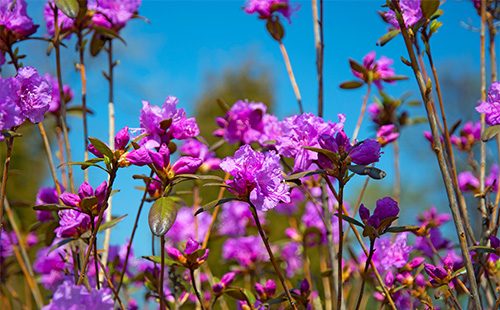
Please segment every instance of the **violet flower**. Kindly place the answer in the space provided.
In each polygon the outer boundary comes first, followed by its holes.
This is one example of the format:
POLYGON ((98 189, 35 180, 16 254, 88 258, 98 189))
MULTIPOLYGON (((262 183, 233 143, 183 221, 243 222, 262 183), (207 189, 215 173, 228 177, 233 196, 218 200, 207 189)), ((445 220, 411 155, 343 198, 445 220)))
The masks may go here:
MULTIPOLYGON (((50 187, 44 187, 39 189, 38 193, 37 193, 35 205, 58 204, 59 202, 59 197, 56 188, 50 187)), ((38 221, 42 222, 46 222, 52 220, 53 216, 51 211, 37 210, 36 213, 38 221)), ((65 189, 60 189, 63 191, 65 189)))
POLYGON ((379 128, 376 133, 377 141, 382 147, 387 145, 388 144, 397 140, 399 136, 400 135, 396 126, 392 124, 388 124, 390 125, 384 125, 379 128))
POLYGON ((141 109, 140 120, 140 125, 143 131, 147 136, 141 140, 140 144, 146 144, 147 148, 159 147, 163 143, 167 144, 173 139, 183 140, 197 136, 199 133, 199 129, 195 119, 193 118, 187 118, 184 110, 176 107, 178 100, 176 97, 170 96, 166 98, 166 99, 162 107, 150 105, 148 101, 143 101, 143 108, 141 109))
POLYGON ((100 309, 105 310, 107 309, 112 310, 114 307, 114 303, 113 296, 110 289, 104 288, 99 290, 95 289, 89 291, 83 286, 74 285, 71 280, 69 280, 62 283, 55 292, 50 303, 41 309, 46 310, 75 309, 81 308, 86 309, 100 309))
POLYGON ((211 214, 204 212, 196 216, 198 228, 196 233, 195 228, 195 217, 193 214, 193 208, 187 207, 183 207, 178 210, 176 219, 174 223, 165 236, 175 244, 187 241, 188 239, 192 239, 200 242, 204 239, 209 227, 211 220, 211 214))
MULTIPOLYGON (((57 288, 64 280, 69 278, 70 276, 65 274, 65 269, 70 269, 69 256, 64 247, 58 247, 52 250, 51 251, 51 246, 40 249, 37 253, 36 258, 33 264, 33 268, 40 276, 40 283, 48 290, 55 291, 57 288)), ((53 244, 55 244, 61 240, 55 239, 53 244)))
POLYGON ((202 163, 200 167, 200 171, 205 172, 218 169, 221 161, 220 159, 215 157, 215 152, 210 151, 207 145, 195 139, 189 139, 180 147, 180 151, 182 155, 186 155, 194 158, 198 158, 202 160, 202 163))
POLYGON ((27 118, 33 123, 37 123, 43 121, 45 113, 49 110, 52 99, 52 89, 49 83, 44 78, 40 76, 35 68, 31 67, 23 67, 19 69, 15 78, 17 95, 17 103, 23 116, 27 118))
POLYGON ((198 269, 207 259, 209 253, 209 249, 202 249, 199 243, 193 239, 189 238, 187 241, 183 252, 174 247, 167 246, 166 251, 168 256, 172 259, 178 264, 192 270, 198 269))
POLYGON ((27 5, 25 0, 0 0, 0 27, 4 27, 0 34, 0 50, 8 50, 8 46, 17 41, 25 38, 36 32, 38 25, 34 25, 32 19, 27 14, 27 5))
POLYGON ((408 233, 404 232, 396 235, 395 239, 389 236, 382 237, 377 239, 374 246, 375 251, 373 255, 372 260, 376 265, 381 273, 382 274, 389 270, 395 271, 398 269, 403 267, 409 263, 409 257, 413 247, 408 245, 408 233))
POLYGON ((259 283, 259 282, 255 283, 254 287, 260 301, 265 301, 272 298, 275 295, 276 291, 276 284, 273 280, 269 279, 263 284, 259 283))
POLYGON ((225 274, 224 274, 219 282, 215 283, 212 287, 213 292, 216 294, 220 295, 224 290, 226 288, 233 282, 237 274, 236 272, 230 272, 225 274))
POLYGON ((480 122, 472 123, 474 122, 467 122, 460 131, 459 136, 453 134, 450 138, 451 143, 456 146, 458 150, 463 151, 470 151, 474 145, 480 141, 481 137, 481 126, 480 122))
MULTIPOLYGON (((114 138, 114 142, 115 152, 120 151, 114 156, 118 155, 119 157, 118 161, 122 166, 126 166, 130 163, 126 160, 128 153, 125 152, 127 148, 128 144, 130 140, 129 127, 125 126, 117 132, 114 138)), ((99 158, 104 158, 104 155, 98 150, 95 147, 92 143, 89 143, 88 148, 89 152, 90 152, 99 158)))
POLYGON ((259 18, 264 19, 269 19, 276 13, 281 13, 290 23, 290 17, 294 11, 290 5, 289 0, 248 0, 246 4, 244 9, 246 13, 251 14, 255 13, 259 15, 259 18))
POLYGON ((431 228, 438 227, 451 220, 451 215, 447 213, 438 213, 437 209, 434 207, 429 208, 431 209, 427 209, 422 212, 424 213, 419 214, 417 218, 419 222, 423 226, 431 228))
POLYGON ((490 125, 496 125, 500 124, 500 82, 493 82, 490 86, 488 92, 486 100, 476 107, 476 111, 480 113, 484 113, 486 117, 486 123, 490 125))
POLYGON ((289 242, 284 245, 281 249, 281 256, 286 263, 286 267, 285 271, 288 278, 292 278, 295 275, 301 270, 303 265, 302 252, 300 244, 296 242, 289 242))
POLYGON ((280 164, 280 157, 273 150, 266 153, 255 152, 249 145, 244 145, 238 149, 233 157, 226 157, 220 164, 221 169, 231 175, 234 179, 226 181, 230 191, 241 199, 247 200, 255 206, 257 210, 266 211, 272 209, 280 202, 289 202, 290 198, 289 187, 284 181, 280 164))
POLYGON ((118 31, 125 26, 128 21, 137 13, 138 9, 141 4, 141 0, 89 0, 89 8, 95 12, 92 18, 93 23, 98 26, 118 31))
MULTIPOLYGON (((3 230, 0 235, 0 263, 2 263, 4 259, 13 255, 14 253, 13 247, 19 245, 19 241, 14 231, 7 232, 3 230)), ((26 236, 25 242, 28 247, 31 247, 38 243, 38 239, 36 235, 30 232, 26 236)))
MULTIPOLYGON (((470 171, 465 171, 458 174, 458 184, 461 191, 466 192, 472 192, 476 193, 479 191, 480 185, 479 179, 470 171)), ((498 166, 494 164, 490 169, 490 173, 486 176, 485 181, 485 187, 492 187, 491 190, 495 193, 498 189, 497 179, 498 177, 498 166)))
POLYGON ((304 148, 304 146, 313 147, 320 147, 319 140, 322 134, 333 135, 344 128, 345 117, 342 113, 338 115, 339 123, 326 122, 321 118, 309 113, 296 115, 286 118, 280 123, 281 127, 281 134, 276 137, 276 148, 281 156, 295 158, 293 172, 306 171, 318 157, 317 153, 304 148))
POLYGON ((108 182, 104 181, 94 190, 87 182, 83 182, 79 188, 78 195, 73 193, 65 192, 61 194, 60 198, 63 203, 67 206, 75 208, 80 210, 85 213, 89 214, 98 215, 102 208, 106 206, 107 187, 107 183, 108 182), (87 201, 92 198, 96 198, 96 203, 92 205, 88 205, 87 201))
MULTIPOLYGON (((45 5, 43 13, 46 24, 47 31, 50 36, 54 36, 55 32, 55 21, 53 8, 55 5, 54 0, 48 0, 45 5)), ((74 25, 75 19, 71 18, 64 14, 62 10, 58 10, 58 14, 57 16, 58 22, 58 26, 60 33, 64 33, 70 31, 74 25)), ((71 36, 67 35, 62 37, 67 39, 71 36)))
POLYGON ((75 210, 69 209, 67 210, 62 210, 58 212, 59 218, 59 225, 54 231, 58 238, 77 238, 86 232, 91 228, 91 221, 89 215, 75 210))
MULTIPOLYGON (((9 130, 22 124, 25 118, 21 115, 21 110, 18 104, 17 89, 17 84, 14 78, 4 79, 0 78, 0 130, 9 130)), ((0 140, 4 139, 4 135, 0 135, 0 140)))
MULTIPOLYGON (((45 74, 44 77, 46 81, 48 81, 52 88, 52 94, 51 92, 52 99, 50 102, 48 111, 54 114, 58 115, 60 111, 61 105, 61 101, 59 89, 59 85, 57 79, 49 74, 45 74)), ((64 99, 63 97, 62 103, 66 104, 68 102, 72 100, 73 96, 73 92, 69 86, 70 85, 63 85, 63 93, 64 99)))
MULTIPOLYGON (((235 237, 240 236, 244 236, 247 231, 247 227, 254 226, 254 221, 251 210, 248 206, 248 204, 240 201, 230 201, 224 205, 224 206, 221 210, 218 227, 218 231, 220 235, 227 236, 235 237)), ((259 220, 260 220, 262 224, 265 220, 264 212, 258 211, 259 220)), ((203 213, 198 215, 199 216, 205 213, 203 213)))
POLYGON ((366 72, 360 72, 352 68, 352 73, 358 78, 362 80, 366 83, 374 83, 378 89, 382 89, 382 82, 394 83, 394 79, 395 75, 394 69, 392 68, 393 60, 382 55, 378 60, 375 60, 376 54, 373 50, 367 54, 363 59, 363 66, 366 72))
MULTIPOLYGON (((399 3, 402 12, 403 18, 404 24, 405 22, 406 27, 411 27, 418 23, 423 16, 421 8, 421 0, 400 0, 399 3)), ((389 23, 392 27, 396 29, 400 29, 399 23, 398 23, 395 12, 391 10, 387 11, 383 15, 384 20, 389 23)))
POLYGON ((228 238, 224 243, 222 247, 222 256, 224 260, 229 261, 233 260, 237 262, 241 267, 246 268, 252 268, 256 263, 265 262, 269 261, 269 257, 265 247, 264 246, 261 239, 257 236, 245 236, 247 237, 228 238))
POLYGON ((398 204, 395 200, 390 197, 384 197, 384 198, 377 200, 375 209, 373 215, 370 215, 370 210, 366 208, 362 203, 359 210, 360 217, 365 225, 366 225, 362 235, 368 236, 373 240, 383 234, 390 226, 394 220, 396 220, 399 213, 399 209, 398 204))
POLYGON ((424 264, 424 268, 426 272, 431 278, 430 282, 433 287, 437 287, 445 285, 452 287, 454 286, 452 281, 453 279, 453 273, 458 270, 457 266, 456 261, 450 253, 443 259, 442 264, 438 265, 434 265, 426 263, 424 264))

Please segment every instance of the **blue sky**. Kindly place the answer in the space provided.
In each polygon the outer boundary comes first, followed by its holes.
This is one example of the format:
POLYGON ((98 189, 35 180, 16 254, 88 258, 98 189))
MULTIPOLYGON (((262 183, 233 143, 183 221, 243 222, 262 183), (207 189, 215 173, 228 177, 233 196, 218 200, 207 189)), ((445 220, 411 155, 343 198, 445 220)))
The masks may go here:
MULTIPOLYGON (((267 34, 263 21, 242 11, 243 1, 143 1, 139 13, 150 21, 133 20, 122 33, 128 44, 116 43, 116 57, 121 62, 116 69, 116 104, 117 130, 125 125, 138 128, 138 118, 142 99, 160 105, 167 95, 178 96, 181 106, 189 112, 194 110, 194 103, 202 90, 207 73, 221 72, 228 67, 240 64, 250 58, 268 66, 274 75, 278 117, 282 117, 298 112, 296 102, 277 43, 267 34)), ((394 66, 398 74, 412 76, 411 70, 399 61, 401 55, 406 56, 401 37, 397 38, 384 47, 377 47, 375 43, 388 29, 377 13, 384 1, 325 1, 324 2, 325 71, 325 118, 335 120, 338 112, 347 114, 346 132, 352 132, 365 89, 350 91, 338 89, 341 82, 352 78, 348 65, 349 57, 360 61, 366 53, 373 50, 396 60, 394 66)), ((479 34, 464 27, 463 22, 478 26, 478 19, 470 1, 447 1, 442 7, 445 13, 440 20, 444 23, 432 45, 437 67, 453 66, 455 74, 471 74, 479 77, 479 34)), ((300 8, 293 16, 291 24, 285 23, 286 35, 284 40, 300 87, 306 111, 316 112, 317 89, 313 29, 310 2, 298 1, 300 8)), ((104 54, 97 59, 89 60, 87 68, 89 106, 96 114, 90 118, 90 135, 107 140, 107 85, 100 72, 105 68, 104 54)), ((132 187, 142 185, 131 180, 131 175, 146 172, 133 168, 122 171, 116 186, 122 191, 116 195, 113 212, 117 214, 129 213, 128 217, 113 232, 113 243, 120 243, 127 239, 141 194, 132 187)), ((44 42, 36 41, 18 45, 21 51, 29 55, 24 65, 34 65, 44 72, 55 72, 54 57, 46 58, 44 42)), ((72 39, 63 53, 64 81, 73 87, 78 103, 79 85, 79 74, 74 68, 77 58, 72 39)), ((142 217, 141 227, 134 243, 137 255, 149 254, 150 234, 147 224, 147 207, 142 217)), ((70 121, 72 146, 74 160, 83 160, 81 120, 73 117, 70 121)), ((404 161, 411 157, 402 156, 403 181, 422 180, 422 163, 404 161)), ((413 92, 414 98, 419 99, 415 82, 411 79, 386 88, 387 92, 396 96, 408 91, 413 92)), ((37 23, 43 24, 42 15, 43 1, 28 1, 28 11, 37 23)), ((402 152, 428 147, 422 140, 402 142, 402 152)), ((387 149, 380 166, 388 170, 392 168, 392 153, 387 149)), ((429 150, 428 160, 426 173, 438 173, 433 156, 429 150)), ((92 183, 99 184, 105 176, 101 172, 91 171, 92 183)), ((368 126, 364 126, 360 134, 361 139, 373 135, 368 126)), ((411 109, 414 115, 425 115, 422 108, 411 109)), ((425 125, 408 131, 419 132, 425 130, 425 125)), ((43 36, 46 29, 42 26, 36 35, 43 36)), ((389 176, 384 182, 389 186, 393 177, 389 176)))

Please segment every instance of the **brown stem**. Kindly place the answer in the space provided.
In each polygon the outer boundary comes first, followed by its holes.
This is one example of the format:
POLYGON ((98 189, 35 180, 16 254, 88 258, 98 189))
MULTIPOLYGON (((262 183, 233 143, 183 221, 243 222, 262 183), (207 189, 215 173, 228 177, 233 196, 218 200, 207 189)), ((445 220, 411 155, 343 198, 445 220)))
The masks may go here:
POLYGON ((320 0, 319 9, 319 19, 318 16, 318 0, 312 0, 312 4, 313 24, 315 41, 316 55, 317 76, 318 82, 318 116, 321 117, 323 116, 323 96, 323 59, 324 53, 323 20, 323 0, 320 0))
POLYGON ((301 96, 299 88, 295 78, 289 57, 286 49, 284 45, 280 40, 279 42, 279 46, 284 60, 289 78, 296 98, 298 103, 300 113, 302 114, 304 111, 303 109, 301 96))
MULTIPOLYGON (((87 94, 86 87, 87 89, 85 62, 85 56, 83 42, 83 34, 81 29, 77 33, 78 42, 79 58, 78 70, 80 71, 81 85, 81 93, 82 113, 83 127, 84 149, 84 159, 86 162, 89 158, 88 143, 88 136, 87 113, 87 107, 86 92, 87 94)), ((84 180, 88 182, 88 169, 84 169, 84 180)))
MULTIPOLYGON (((204 250, 207 246, 210 238, 211 232, 215 224, 216 219, 218 214, 220 210, 220 205, 215 208, 211 218, 211 220, 207 230, 207 232, 204 239, 202 245, 202 247, 204 250)), ((220 200, 223 196, 226 188, 224 187, 220 187, 217 199, 220 200)), ((224 182, 228 180, 231 174, 227 173, 226 173, 224 178, 224 182)))
MULTIPOLYGON (((94 262, 96 281, 96 286, 98 290, 100 289, 99 276, 99 269, 98 262, 99 258, 97 252, 97 237, 93 240, 95 241, 91 244, 89 244, 89 248, 91 246, 93 247, 94 255, 94 262)), ((91 226, 92 232, 95 228, 95 220, 93 216, 91 216, 91 226)))
MULTIPOLYGON (((201 296, 197 288, 197 287, 194 274, 194 270, 192 269, 190 269, 190 274, 192 286, 195 293, 200 304, 201 309, 204 310, 205 310, 204 304, 201 296)), ((250 303, 249 304, 250 306, 250 303)))
POLYGON ((434 149, 442 175, 452 214, 456 228, 462 254, 464 259, 468 277, 472 290, 472 299, 477 309, 482 309, 479 292, 477 285, 473 266, 470 258, 466 236, 463 222, 460 216, 460 213, 456 199, 456 195, 448 166, 445 159, 440 141, 436 116, 435 111, 432 107, 431 89, 427 87, 419 67, 412 44, 411 39, 405 24, 402 18, 401 11, 398 0, 391 0, 395 8, 396 14, 410 59, 411 65, 415 75, 423 101, 424 101, 428 118, 430 125, 433 138, 434 149))
POLYGON ((368 269, 371 262, 374 251, 374 246, 375 240, 370 240, 370 248, 368 258, 367 258, 362 276, 362 281, 361 286, 356 305, 356 310, 358 310, 360 307, 363 296, 367 275, 368 269))
POLYGON ((359 116, 352 137, 352 141, 356 140, 360 130, 362 124, 366 109, 371 90, 371 82, 367 83, 367 90, 363 100, 359 116))
POLYGON ((398 140, 397 140, 393 142, 394 157, 394 161, 395 177, 393 188, 393 193, 394 199, 399 203, 400 201, 401 185, 401 181, 400 160, 400 153, 399 144, 398 140))
POLYGON ((52 156, 52 152, 50 144, 46 131, 44 127, 43 122, 39 122, 38 125, 39 131, 43 141, 44 147, 48 162, 51 175, 59 198, 59 195, 60 197, 62 191, 60 187, 59 183, 57 179, 57 175, 55 166, 54 161, 52 156))
POLYGON ((257 213, 256 207, 249 201, 249 205, 259 233, 262 240, 265 246, 270 258, 270 260, 277 275, 281 283, 282 287, 289 302, 291 307, 296 310, 297 308, 295 303, 285 282, 285 279, 276 261, 265 232, 262 227, 257 213))
POLYGON ((160 300, 160 310, 164 310, 165 309, 164 296, 163 289, 164 283, 165 263, 165 237, 163 234, 160 238, 160 243, 161 247, 160 252, 161 257, 160 274, 159 285, 158 292, 160 300))
MULTIPOLYGON (((343 204, 344 184, 343 180, 339 180, 338 205, 338 216, 339 238, 339 247, 337 260, 338 266, 338 281, 337 304, 337 309, 340 310, 342 307, 343 279, 342 278, 343 271, 342 266, 343 240, 344 236, 343 227, 343 204)), ((328 177, 324 178, 328 180, 328 177)))
POLYGON ((9 169, 10 165, 13 148, 14 139, 15 138, 11 137, 5 139, 6 145, 7 147, 6 156, 3 167, 2 177, 2 181, 0 191, 0 238, 2 233, 3 228, 3 224, 4 202, 6 198, 6 189, 8 178, 9 169))

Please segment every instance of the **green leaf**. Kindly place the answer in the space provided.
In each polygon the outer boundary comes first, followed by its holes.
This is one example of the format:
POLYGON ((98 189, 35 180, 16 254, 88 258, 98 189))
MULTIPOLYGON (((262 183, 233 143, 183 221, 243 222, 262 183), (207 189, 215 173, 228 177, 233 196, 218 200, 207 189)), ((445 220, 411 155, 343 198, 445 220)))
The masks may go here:
POLYGON ((347 81, 340 84, 340 88, 345 89, 356 89, 362 87, 364 84, 364 82, 360 81, 347 81))
POLYGON ((363 75, 363 76, 367 76, 367 72, 366 68, 354 60, 353 59, 349 59, 349 64, 352 70, 353 70, 363 75))
POLYGON ((79 10, 79 4, 77 0, 55 0, 55 3, 58 9, 62 11, 65 15, 71 18, 76 18, 78 14, 79 10))
POLYGON ((174 223, 176 219, 177 213, 176 203, 172 198, 168 197, 161 197, 155 201, 150 210, 148 220, 151 231, 154 235, 159 236, 164 236, 169 230, 174 223))
POLYGON ((399 29, 395 29, 388 32, 378 39, 377 44, 377 45, 382 46, 383 46, 393 39, 395 37, 400 33, 400 31, 399 29))
POLYGON ((373 167, 369 167, 362 165, 349 165, 348 167, 349 171, 359 175, 367 175, 373 179, 383 179, 386 175, 386 174, 383 170, 373 167))
POLYGON ((201 213, 212 209, 219 205, 223 204, 227 202, 235 200, 240 200, 234 197, 230 197, 228 198, 223 198, 219 200, 215 200, 201 207, 195 212, 195 216, 201 213))
POLYGON ((491 253, 495 254, 496 253, 496 249, 486 246, 473 246, 469 248, 471 249, 469 250, 473 250, 477 252, 487 253, 491 253))
MULTIPOLYGON (((161 257, 159 256, 142 256, 142 258, 150 261, 154 263, 162 264, 161 263, 161 257)), ((167 256, 165 256, 164 260, 166 265, 178 265, 178 262, 177 262, 169 257, 167 256)))
POLYGON ((256 299, 254 295, 249 291, 243 288, 229 287, 224 290, 224 294, 225 294, 235 299, 243 301, 247 301, 248 300, 252 305, 255 303, 256 299))
POLYGON ((418 226, 396 226, 394 227, 389 227, 386 231, 391 233, 408 232, 414 232, 421 228, 418 226))
POLYGON ((103 40, 105 40, 107 36, 108 39, 119 39, 122 43, 126 45, 126 41, 115 31, 114 30, 99 26, 93 26, 93 29, 96 31, 93 33, 99 33, 103 38, 103 40))
POLYGON ((111 159, 112 158, 114 157, 113 151, 103 142, 97 138, 89 137, 88 139, 93 146, 102 154, 106 156, 111 159))
POLYGON ((186 174, 178 174, 180 175, 176 175, 175 179, 180 178, 190 179, 201 180, 208 180, 223 181, 223 179, 218 176, 212 175, 204 175, 186 174))
POLYGON ((496 136, 500 131, 500 125, 493 125, 495 126, 491 126, 484 130, 483 134, 482 134, 481 138, 483 142, 486 142, 496 136))
POLYGON ((64 239, 55 244, 49 249, 49 253, 58 248, 73 241, 77 240, 78 239, 71 238, 68 238, 64 239))
POLYGON ((101 51, 104 47, 106 42, 104 37, 99 33, 98 32, 94 32, 91 39, 90 44, 90 54, 94 57, 96 57, 101 51))
MULTIPOLYGON (((364 226, 365 225, 361 222, 355 219, 344 214, 342 214, 342 219, 352 224, 363 228, 364 226)), ((338 213, 334 214, 338 217, 338 213)))
POLYGON ((266 29, 267 29, 269 33, 276 41, 281 42, 285 34, 284 28, 278 18, 269 18, 267 21, 266 25, 266 29))
POLYGON ((287 181, 296 180, 300 179, 304 177, 312 176, 313 175, 325 173, 325 171, 320 169, 321 170, 311 170, 297 173, 289 175, 284 178, 287 181))
POLYGON ((44 211, 58 211, 68 209, 74 209, 74 208, 56 204, 46 204, 44 205, 39 205, 33 206, 34 211, 35 210, 44 211))
POLYGON ((440 0, 423 0, 425 1, 421 1, 420 5, 424 17, 428 19, 431 18, 438 9, 440 5, 440 0))
POLYGON ((100 226, 98 231, 100 232, 108 229, 113 227, 123 220, 127 215, 126 213, 125 215, 119 216, 121 217, 114 218, 109 221, 102 224, 100 226))
POLYGON ((92 211, 92 207, 93 209, 98 203, 98 198, 94 196, 90 196, 92 197, 86 197, 81 200, 80 205, 81 209, 85 211, 92 211))
POLYGON ((303 148, 311 151, 319 153, 324 155, 332 161, 336 160, 337 154, 334 153, 334 152, 324 149, 315 147, 305 146, 303 148))
POLYGON ((394 76, 385 78, 382 80, 388 82, 394 81, 407 80, 408 78, 407 76, 397 75, 394 76))

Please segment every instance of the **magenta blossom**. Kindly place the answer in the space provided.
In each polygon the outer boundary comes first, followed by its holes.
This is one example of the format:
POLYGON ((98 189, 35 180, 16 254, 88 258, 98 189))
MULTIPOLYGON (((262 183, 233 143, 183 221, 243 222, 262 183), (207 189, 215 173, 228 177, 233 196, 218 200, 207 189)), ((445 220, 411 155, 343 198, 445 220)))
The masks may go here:
MULTIPOLYGON (((13 247, 15 246, 19 246, 19 241, 15 232, 13 231, 7 232, 2 229, 0 236, 0 262, 1 264, 6 257, 12 256, 14 252, 13 247)), ((26 237, 25 242, 28 247, 32 247, 38 242, 38 238, 35 234, 30 232, 26 237)))
POLYGON ((104 181, 94 190, 87 182, 83 182, 79 188, 78 195, 73 193, 65 192, 61 194, 60 198, 63 203, 67 206, 75 208, 89 214, 97 215, 103 207, 107 207, 107 191, 108 189, 106 180, 104 181), (95 198, 95 204, 89 205, 88 200, 95 198))
POLYGON ((225 288, 229 286, 234 280, 237 274, 236 272, 229 272, 222 276, 221 280, 213 285, 212 288, 212 289, 215 294, 221 294, 225 288))
POLYGON ((27 14, 27 5, 25 0, 0 0, 0 28, 4 28, 0 32, 0 50, 7 50, 7 47, 17 41, 25 38, 36 32, 38 25, 34 25, 32 19, 27 14))
MULTIPOLYGON (((44 187, 39 189, 36 197, 36 201, 35 205, 59 204, 59 197, 56 188, 48 187, 44 187)), ((53 216, 51 211, 37 210, 37 219, 41 222, 46 222, 52 220, 53 216)), ((60 189, 63 191, 65 189, 60 189)))
POLYGON ((423 213, 419 214, 417 218, 420 223, 424 226, 433 228, 434 227, 439 227, 445 223, 451 220, 451 215, 447 213, 438 213, 437 209, 435 207, 431 207, 431 208, 424 210, 423 213))
MULTIPOLYGON (((9 130, 13 128, 22 124, 25 118, 21 115, 21 110, 18 104, 17 91, 17 84, 14 78, 4 79, 0 78, 0 130, 9 130)), ((0 140, 3 140, 4 136, 0 134, 0 140)))
POLYGON ((224 118, 219 117, 216 119, 217 125, 222 128, 215 130, 214 135, 222 137, 229 143, 234 143, 251 144, 249 143, 260 141, 263 134, 265 125, 264 118, 266 114, 267 107, 262 103, 243 101, 240 100, 236 102, 226 114, 224 118))
MULTIPOLYGON (((458 184, 460 189, 464 192, 478 192, 480 185, 479 179, 470 171, 465 171, 458 174, 458 184)), ((498 176, 498 166, 494 164, 490 169, 490 173, 486 176, 485 181, 485 186, 487 187, 492 186, 492 192, 496 192, 498 188, 497 180, 498 176)))
MULTIPOLYGON (((219 220, 218 231, 220 235, 233 237, 245 235, 248 227, 254 227, 254 220, 250 209, 247 204, 241 201, 230 201, 224 205, 219 216, 219 220)), ((258 216, 261 223, 265 223, 265 214, 261 211, 257 211, 258 216)), ((197 215, 199 216, 206 213, 204 213, 197 215)))
POLYGON ((260 301, 265 301, 271 298, 275 295, 276 291, 276 284, 273 280, 269 279, 263 284, 257 282, 254 287, 260 301))
POLYGON ((198 268, 207 260, 209 253, 209 249, 202 249, 199 243, 193 239, 189 238, 187 241, 183 252, 174 247, 167 246, 166 251, 169 257, 179 264, 189 269, 193 270, 198 268))
MULTIPOLYGON (((421 0, 400 0, 399 2, 403 17, 404 22, 407 27, 411 27, 415 25, 423 16, 421 8, 421 0)), ((389 12, 385 12, 383 16, 385 21, 389 23, 392 27, 396 29, 401 29, 397 20, 395 12, 391 10, 387 11, 389 12)))
POLYGON ((233 179, 226 182, 230 191, 241 199, 247 200, 255 206, 258 210, 265 211, 272 209, 280 202, 289 202, 290 198, 289 188, 284 181, 280 164, 280 157, 273 151, 262 153, 255 151, 248 145, 244 145, 238 149, 233 157, 228 157, 223 160, 220 165, 221 169, 233 176, 233 179))
POLYGON ((85 286, 78 286, 73 284, 71 280, 69 280, 62 283, 55 292, 50 303, 42 308, 44 310, 76 309, 93 309, 112 310, 114 307, 114 303, 113 296, 110 289, 93 289, 89 291, 85 286))
POLYGON ((211 215, 206 212, 199 214, 195 217, 193 213, 193 208, 189 207, 183 207, 178 210, 176 219, 174 223, 168 232, 167 231, 166 237, 175 244, 179 244, 188 240, 188 239, 192 239, 200 242, 204 239, 209 227, 211 220, 211 215), (196 220, 197 222, 197 231, 194 229, 196 220))
POLYGON ((426 272, 431 278, 430 282, 434 287, 438 287, 444 285, 448 285, 453 287, 453 283, 451 283, 453 276, 452 276, 455 271, 458 270, 456 261, 450 253, 443 259, 443 261, 441 265, 424 264, 424 268, 426 272))
POLYGON ((390 125, 384 125, 379 128, 376 134, 378 143, 382 146, 382 147, 387 145, 388 144, 397 140, 399 136, 399 134, 398 130, 396 126, 392 124, 388 124, 390 125))
POLYGON ((294 167, 295 172, 307 170, 318 157, 317 153, 304 148, 304 146, 313 147, 320 147, 319 139, 322 134, 333 135, 344 128, 345 117, 342 113, 338 115, 339 123, 326 122, 321 118, 309 113, 304 114, 296 115, 286 118, 280 123, 281 132, 276 138, 276 148, 281 156, 295 158, 294 167))
POLYGON ((360 218, 366 226, 372 228, 368 230, 365 226, 365 229, 363 233, 364 235, 368 234, 371 239, 378 237, 384 233, 394 220, 396 220, 399 213, 399 209, 398 204, 395 200, 390 197, 384 197, 384 198, 377 200, 375 209, 372 215, 370 215, 370 210, 366 208, 362 203, 359 210, 360 218))
POLYGON ((208 146, 201 142, 195 139, 189 139, 180 147, 180 151, 182 155, 186 155, 192 157, 201 159, 202 163, 200 167, 200 171, 205 172, 218 169, 221 161, 220 159, 215 157, 215 153, 209 150, 208 146))
MULTIPOLYGON (((64 280, 69 278, 70 276, 65 274, 65 269, 70 268, 68 253, 63 247, 58 247, 52 250, 50 246, 40 249, 37 253, 36 258, 33 264, 33 269, 41 276, 40 281, 45 288, 52 291, 56 289, 64 280)), ((53 243, 54 245, 61 240, 55 239, 53 243)))
POLYGON ((246 13, 251 14, 257 13, 261 19, 270 19, 274 13, 281 13, 290 23, 290 17, 294 11, 290 5, 289 0, 248 0, 246 4, 244 9, 246 13))
POLYGON ((59 226, 54 230, 58 238, 69 238, 71 237, 76 238, 80 236, 86 232, 91 228, 91 221, 90 216, 77 210, 69 209, 67 210, 62 210, 58 212, 59 218, 59 226))
POLYGON ((396 271, 396 269, 404 267, 409 262, 409 258, 412 247, 407 244, 408 240, 408 232, 404 232, 396 235, 395 239, 390 236, 381 237, 375 241, 374 252, 372 260, 378 267, 380 272, 384 273, 389 270, 396 271))
POLYGON ((486 117, 486 123, 490 125, 500 125, 500 82, 494 82, 489 86, 488 94, 486 100, 476 107, 476 111, 480 113, 484 113, 486 117))
POLYGON ((146 144, 148 148, 158 147, 163 143, 167 144, 173 139, 183 140, 197 136, 199 133, 199 129, 195 119, 193 118, 187 118, 184 109, 177 109, 178 98, 169 95, 162 106, 162 107, 150 105, 148 101, 143 101, 143 107, 140 114, 140 125, 143 131, 147 136, 141 140, 140 144, 146 144))
POLYGON ((240 266, 244 268, 248 268, 259 262, 265 262, 269 260, 269 257, 265 248, 261 240, 258 236, 245 236, 247 237, 228 238, 224 243, 222 249, 222 256, 225 260, 229 261, 233 260, 237 262, 240 266))
MULTIPOLYGON (((117 133, 114 138, 114 143, 115 151, 122 151, 118 153, 122 154, 120 155, 125 155, 125 157, 121 157, 120 156, 119 162, 126 166, 128 164, 123 162, 127 161, 124 158, 129 155, 127 154, 123 154, 126 149, 130 140, 129 128, 130 127, 126 126, 121 129, 117 133)), ((105 156, 98 150, 95 147, 91 142, 88 146, 88 150, 97 157, 102 158, 105 156)))
POLYGON ((481 137, 481 122, 472 123, 474 122, 467 122, 460 131, 459 136, 453 135, 450 137, 451 143, 456 146, 458 150, 465 151, 470 151, 474 145, 480 141, 481 137))
POLYGON ((96 25, 117 31, 124 27, 129 20, 134 16, 141 4, 141 0, 89 0, 89 8, 95 12, 91 21, 96 25))
POLYGON ((379 89, 382 89, 382 82, 393 83, 395 75, 394 69, 392 68, 393 60, 382 55, 378 60, 375 60, 376 54, 374 50, 366 55, 363 59, 363 63, 362 65, 367 72, 360 72, 356 70, 352 69, 352 73, 358 78, 363 80, 364 82, 369 83, 373 82, 379 89))
POLYGON ((37 123, 43 121, 45 113, 49 110, 52 99, 52 88, 48 82, 44 78, 40 76, 35 68, 31 67, 24 67, 19 69, 16 78, 15 76, 16 84, 18 105, 21 111, 22 115, 29 119, 33 123, 37 123))
MULTIPOLYGON (((59 85, 57 79, 53 77, 49 74, 45 74, 44 77, 50 84, 52 87, 52 99, 49 106, 49 112, 57 115, 60 111, 61 101, 59 89, 59 85)), ((63 85, 63 103, 67 104, 66 103, 72 100, 73 96, 73 92, 69 86, 70 85, 63 85)))
MULTIPOLYGON (((50 36, 54 36, 55 32, 55 25, 54 12, 53 8, 55 5, 54 0, 50 0, 45 4, 43 13, 46 24, 47 31, 50 36)), ((58 10, 58 15, 57 15, 59 31, 62 33, 64 33, 72 29, 74 25, 75 19, 71 18, 66 15, 60 10, 58 10)), ((68 39, 71 36, 67 35, 62 37, 68 39)))

